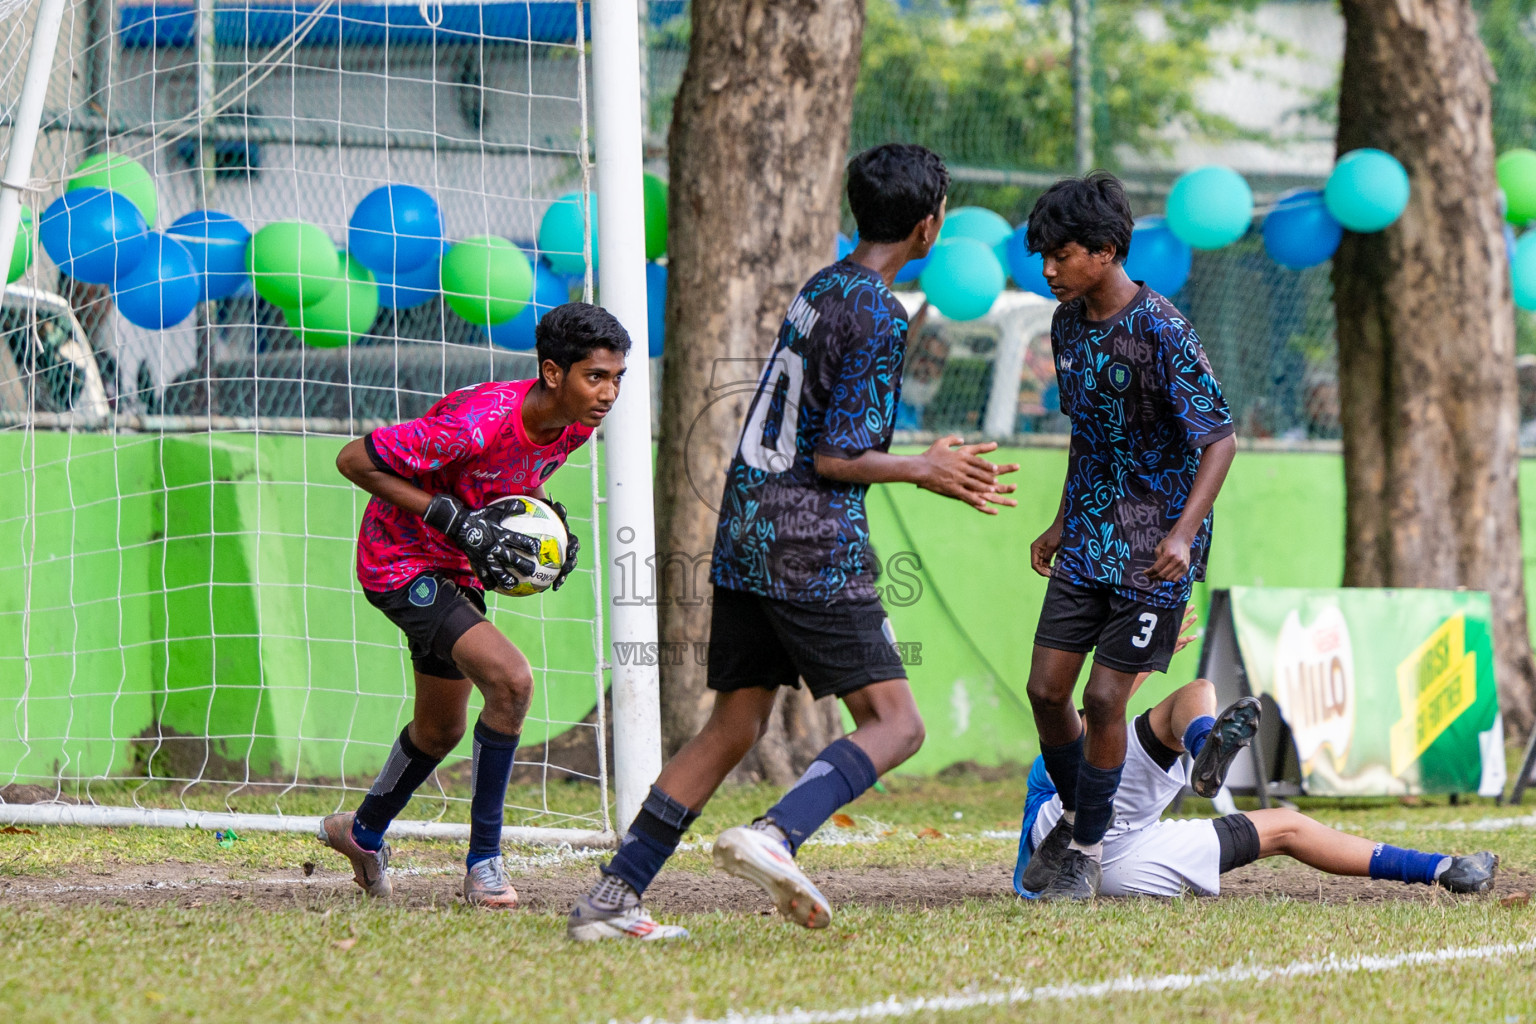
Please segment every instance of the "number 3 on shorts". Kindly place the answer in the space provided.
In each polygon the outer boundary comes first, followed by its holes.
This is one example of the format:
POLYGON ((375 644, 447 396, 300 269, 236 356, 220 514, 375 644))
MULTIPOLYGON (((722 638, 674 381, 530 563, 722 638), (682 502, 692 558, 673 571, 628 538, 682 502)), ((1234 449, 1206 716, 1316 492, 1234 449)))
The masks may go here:
POLYGON ((1145 612, 1139 616, 1138 620, 1142 625, 1142 631, 1136 636, 1132 637, 1130 641, 1132 645, 1138 648, 1147 648, 1151 641, 1158 622, 1158 616, 1150 612, 1145 612))

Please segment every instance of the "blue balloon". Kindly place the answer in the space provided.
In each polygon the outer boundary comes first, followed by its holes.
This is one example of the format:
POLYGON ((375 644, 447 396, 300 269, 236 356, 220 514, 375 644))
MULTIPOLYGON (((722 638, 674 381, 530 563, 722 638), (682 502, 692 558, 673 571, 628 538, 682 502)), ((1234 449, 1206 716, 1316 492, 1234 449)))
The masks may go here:
POLYGON ((439 274, 441 258, 452 246, 444 239, 439 244, 439 256, 417 269, 398 275, 375 272, 381 305, 392 308, 404 309, 422 305, 442 293, 439 274))
POLYGON ((893 281, 898 284, 909 284, 918 280, 928 263, 931 253, 930 256, 908 261, 897 273, 893 281))
POLYGON ((1340 158, 1325 184, 1324 195, 1328 210, 1338 222, 1351 231, 1366 233, 1381 231, 1396 221, 1406 207, 1410 192, 1409 178, 1401 163, 1393 156, 1379 149, 1363 148, 1351 151, 1340 158))
POLYGON ((199 272, 200 301, 234 296, 248 281, 246 270, 246 250, 251 234, 238 220, 223 212, 198 210, 177 218, 165 232, 186 248, 199 272))
POLYGON ((1342 240, 1343 228, 1328 211, 1321 192, 1314 189, 1299 189, 1283 194, 1263 220, 1262 233, 1265 249, 1275 261, 1288 268, 1298 270, 1321 264, 1332 257, 1342 240))
POLYGON ((1503 235, 1506 251, 1507 259, 1512 265, 1516 249, 1517 241, 1515 233, 1512 226, 1507 223, 1503 225, 1503 235))
POLYGON ((936 244, 921 277, 922 288, 928 300, 947 318, 958 321, 976 319, 988 313, 1005 283, 1005 274, 991 247, 978 239, 962 236, 936 244))
POLYGON ((117 307, 125 318, 139 327, 156 330, 173 326, 188 318, 200 300, 202 276, 191 253, 180 241, 165 234, 151 232, 147 237, 145 254, 134 269, 119 278, 113 292, 117 307))
POLYGON ((1187 245, 1204 250, 1219 249, 1238 240, 1247 232, 1253 217, 1253 197, 1251 189, 1240 174, 1225 166, 1209 165, 1185 173, 1176 180, 1168 196, 1165 212, 1169 229, 1187 245))
POLYGON ((374 274, 387 273, 397 277, 439 260, 444 233, 441 212, 434 198, 422 189, 409 185, 393 184, 374 189, 359 202, 349 222, 347 250, 374 274))
POLYGON ((1137 219, 1133 229, 1132 238, 1125 265, 1125 271, 1132 280, 1141 280, 1155 291, 1165 296, 1173 296, 1185 285, 1190 273, 1192 262, 1192 248, 1173 233, 1165 218, 1156 216, 1137 219))
POLYGON ((148 229, 143 215, 125 195, 94 187, 86 187, 67 192, 48 206, 39 222, 38 237, 46 252, 63 273, 80 281, 96 284, 111 284, 135 268, 146 253, 148 229))
POLYGON ((656 263, 648 263, 646 269, 648 305, 648 354, 652 359, 661 356, 664 349, 666 291, 668 271, 667 267, 656 263))
POLYGON ((853 251, 857 243, 841 232, 838 231, 836 241, 836 255, 835 260, 840 261, 853 251))
POLYGON ((1520 308, 1527 311, 1536 311, 1536 231, 1528 231, 1518 239, 1513 260, 1511 265, 1513 290, 1515 304, 1520 308))
POLYGON ((534 271, 533 295, 518 315, 507 321, 484 328, 493 343, 508 350, 531 351, 536 347, 535 329, 539 320, 551 309, 569 302, 570 289, 566 279, 552 271, 544 261, 535 259, 529 254, 534 271))
POLYGON ((1043 274, 1043 257, 1037 253, 1029 253, 1027 246, 1027 223, 1019 226, 1006 241, 1006 258, 1010 276, 1022 288, 1035 294, 1050 298, 1052 294, 1043 274))

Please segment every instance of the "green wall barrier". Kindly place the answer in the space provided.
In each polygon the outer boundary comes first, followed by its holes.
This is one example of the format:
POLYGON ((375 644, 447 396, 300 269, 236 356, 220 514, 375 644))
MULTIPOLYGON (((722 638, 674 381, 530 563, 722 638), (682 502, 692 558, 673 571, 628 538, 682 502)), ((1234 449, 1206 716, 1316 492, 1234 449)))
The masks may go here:
MULTIPOLYGON (((337 440, 244 434, 137 436, 17 432, 0 435, 0 777, 136 775, 161 735, 207 738, 205 777, 286 777, 368 776, 378 770, 392 738, 411 714, 409 665, 397 630, 362 598, 353 573, 354 537, 365 500, 334 472, 337 440)), ((928 742, 906 770, 929 773, 959 761, 1027 761, 1037 750, 1024 688, 1045 581, 1028 568, 1028 545, 1050 522, 1067 465, 1059 448, 999 451, 998 460, 1021 462, 1019 507, 988 518, 914 487, 876 486, 868 499, 873 533, 885 570, 880 581, 928 728, 928 742)), ((1335 586, 1342 574, 1343 482, 1338 455, 1240 452, 1219 500, 1208 585, 1197 587, 1193 604, 1204 612, 1207 586, 1335 586)), ((591 561, 557 596, 493 600, 493 619, 529 654, 538 685, 525 743, 538 743, 578 721, 594 707, 591 561)), ((554 477, 553 488, 588 537, 590 465, 577 462, 554 477)), ((1198 644, 1135 695, 1134 708, 1147 708, 1195 673, 1198 644)), ((1525 522, 1536 522, 1536 465, 1524 464, 1521 477, 1525 522)), ((1526 537, 1527 577, 1536 561, 1536 538, 1526 537)))
MULTIPOLYGON (((364 776, 377 772, 395 735, 411 715, 410 667, 398 630, 364 600, 353 573, 355 535, 366 497, 336 475, 337 440, 227 434, 106 437, 37 432, 0 437, 0 473, 0 527, 12 538, 0 552, 0 778, 139 775, 151 754, 177 752, 168 774, 223 779, 270 778, 364 776)), ((529 657, 539 684, 524 741, 534 745, 580 721, 595 704, 594 594, 585 573, 554 594, 536 598, 493 598, 493 618, 529 657)), ((591 515, 588 452, 552 482, 580 531, 591 515)))

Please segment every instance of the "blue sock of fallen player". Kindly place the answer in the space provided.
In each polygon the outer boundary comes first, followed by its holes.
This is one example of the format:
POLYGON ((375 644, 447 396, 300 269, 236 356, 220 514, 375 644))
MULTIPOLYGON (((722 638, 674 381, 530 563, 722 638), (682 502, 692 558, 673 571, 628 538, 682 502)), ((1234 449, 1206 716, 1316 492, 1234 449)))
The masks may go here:
POLYGON ((835 812, 870 788, 879 778, 874 766, 865 752, 849 739, 841 738, 824 749, 796 783, 765 815, 787 836, 792 853, 835 812))
POLYGON ((1411 883, 1434 884, 1441 864, 1449 864, 1450 858, 1446 855, 1396 847, 1382 842, 1374 847, 1369 866, 1369 874, 1372 879, 1390 880, 1411 883))
POLYGON ((1214 716, 1205 715, 1193 719, 1185 729, 1183 737, 1183 747, 1193 758, 1198 755, 1215 723, 1214 716))

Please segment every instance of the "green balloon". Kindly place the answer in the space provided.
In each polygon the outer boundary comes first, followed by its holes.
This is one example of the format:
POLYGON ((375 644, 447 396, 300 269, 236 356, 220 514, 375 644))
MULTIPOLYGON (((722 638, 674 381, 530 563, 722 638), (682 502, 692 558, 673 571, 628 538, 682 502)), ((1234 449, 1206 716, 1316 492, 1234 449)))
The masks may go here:
POLYGON ((6 284, 13 283, 22 277, 32 262, 35 249, 35 232, 32 211, 23 205, 20 210, 21 218, 18 224, 17 236, 11 259, 6 284))
POLYGON ((1499 156, 1496 162, 1496 175, 1499 186, 1503 191, 1507 202, 1506 221, 1519 227, 1536 218, 1536 151, 1521 148, 1511 150, 1499 156))
POLYGON ((328 348, 341 347, 352 343, 369 329, 377 315, 380 305, 378 288, 374 274, 349 254, 344 254, 345 284, 332 289, 324 298, 307 307, 286 308, 282 310, 286 321, 303 343, 316 347, 328 348))
POLYGON ((666 254, 668 245, 668 188, 666 183, 654 174, 646 173, 643 177, 643 188, 646 260, 657 260, 666 254))
POLYGON ((441 282, 446 302, 463 319, 481 326, 500 324, 512 319, 520 313, 532 295, 533 273, 527 257, 508 240, 495 236, 478 236, 455 244, 443 257, 441 265, 441 282))
POLYGON ((150 228, 155 227, 158 210, 158 200, 154 178, 141 162, 124 155, 112 153, 100 153, 82 162, 68 179, 68 191, 89 187, 98 187, 120 193, 130 200, 142 215, 150 228))
POLYGON ((246 264, 256 290, 266 300, 282 308, 308 307, 324 299, 342 279, 342 265, 335 245, 319 227, 299 221, 282 221, 262 227, 251 237, 246 254, 246 264))

